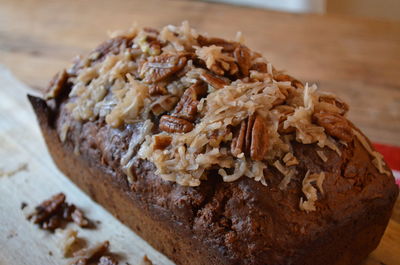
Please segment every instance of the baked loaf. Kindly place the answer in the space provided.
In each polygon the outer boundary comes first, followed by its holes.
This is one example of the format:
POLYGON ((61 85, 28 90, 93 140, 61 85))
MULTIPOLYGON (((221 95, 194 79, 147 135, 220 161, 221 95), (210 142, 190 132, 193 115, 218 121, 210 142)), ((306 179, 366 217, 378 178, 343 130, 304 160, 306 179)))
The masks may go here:
POLYGON ((262 56, 244 46, 240 37, 233 41, 199 35, 185 22, 180 26, 168 26, 159 31, 147 28, 134 28, 103 43, 86 57, 78 58, 70 68, 57 74, 50 84, 44 99, 29 96, 50 152, 59 169, 88 194, 157 249, 179 264, 358 264, 377 246, 385 229, 398 193, 392 174, 379 153, 374 150, 369 141, 345 116, 348 106, 334 95, 317 92, 316 86, 309 86, 276 69, 262 56))

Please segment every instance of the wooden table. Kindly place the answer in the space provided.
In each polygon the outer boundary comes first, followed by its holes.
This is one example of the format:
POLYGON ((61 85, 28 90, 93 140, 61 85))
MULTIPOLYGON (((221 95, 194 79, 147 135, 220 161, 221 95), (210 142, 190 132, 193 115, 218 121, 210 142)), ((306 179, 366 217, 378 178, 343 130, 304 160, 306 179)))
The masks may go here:
MULTIPOLYGON (((42 89, 54 73, 69 64, 74 55, 87 52, 107 37, 106 31, 127 28, 135 21, 142 25, 159 28, 167 24, 177 24, 186 19, 201 32, 207 32, 211 35, 234 38, 236 31, 242 31, 250 47, 261 52, 279 68, 284 69, 301 80, 316 83, 324 90, 334 91, 351 104, 349 116, 373 141, 400 146, 400 23, 337 16, 288 14, 248 8, 189 1, 172 1, 152 0, 140 1, 128 0, 68 1, 0 0, 0 62, 10 69, 18 78, 35 89, 42 89)), ((371 255, 365 264, 400 264, 400 203, 398 202, 386 234, 379 248, 371 255)))

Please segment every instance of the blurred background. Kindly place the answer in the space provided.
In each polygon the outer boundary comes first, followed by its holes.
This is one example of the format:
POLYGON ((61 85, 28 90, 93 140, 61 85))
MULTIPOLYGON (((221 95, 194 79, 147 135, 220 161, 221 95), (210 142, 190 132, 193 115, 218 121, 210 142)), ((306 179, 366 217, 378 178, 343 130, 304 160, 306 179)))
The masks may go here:
POLYGON ((239 5, 244 5, 290 12, 307 13, 318 13, 322 14, 326 13, 331 14, 340 14, 369 17, 374 18, 380 18, 396 20, 400 20, 400 0, 210 0, 205 0, 212 2, 220 2, 239 5))

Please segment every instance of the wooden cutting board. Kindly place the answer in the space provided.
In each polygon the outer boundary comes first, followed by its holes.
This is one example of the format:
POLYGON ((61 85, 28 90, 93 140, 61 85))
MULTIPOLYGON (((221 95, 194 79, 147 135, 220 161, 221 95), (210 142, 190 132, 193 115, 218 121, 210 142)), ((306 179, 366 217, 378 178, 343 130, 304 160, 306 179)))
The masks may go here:
MULTIPOLYGON (((145 254, 156 264, 174 264, 154 249, 92 200, 57 170, 47 151, 36 122, 36 119, 25 96, 29 92, 26 86, 14 78, 6 68, 0 65, 0 265, 23 264, 65 264, 69 261, 63 258, 57 246, 59 238, 53 234, 39 229, 25 219, 26 212, 43 200, 58 192, 64 192, 67 196, 67 200, 82 208, 89 218, 93 220, 102 220, 95 230, 85 230, 77 228, 80 236, 86 239, 89 246, 101 241, 109 240, 111 244, 111 251, 118 254, 120 258, 120 264, 139 264, 145 254), (20 208, 22 202, 28 202, 28 206, 23 212, 20 208)), ((366 265, 379 264, 395 265, 400 263, 400 225, 395 220, 391 220, 380 245, 365 262, 366 265)), ((399 209, 399 202, 395 208, 399 209)))

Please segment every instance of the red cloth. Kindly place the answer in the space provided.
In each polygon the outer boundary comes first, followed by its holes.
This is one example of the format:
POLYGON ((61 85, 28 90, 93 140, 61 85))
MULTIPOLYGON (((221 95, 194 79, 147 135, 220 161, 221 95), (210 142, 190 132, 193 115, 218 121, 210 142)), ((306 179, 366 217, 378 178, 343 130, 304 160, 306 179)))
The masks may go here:
POLYGON ((396 179, 396 183, 400 186, 400 147, 392 146, 387 145, 378 143, 373 144, 377 151, 381 153, 384 157, 388 165, 393 171, 394 175, 396 179))

